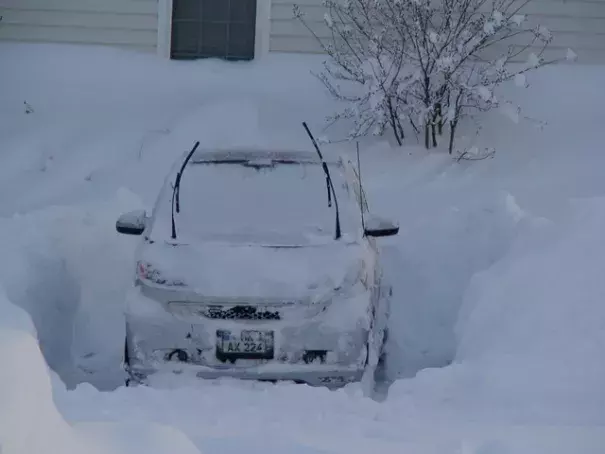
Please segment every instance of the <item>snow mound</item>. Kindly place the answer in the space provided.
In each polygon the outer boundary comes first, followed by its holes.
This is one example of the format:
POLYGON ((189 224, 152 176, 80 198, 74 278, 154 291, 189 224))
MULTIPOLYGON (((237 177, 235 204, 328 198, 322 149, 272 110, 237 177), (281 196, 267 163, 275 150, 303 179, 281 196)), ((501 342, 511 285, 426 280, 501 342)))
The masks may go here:
MULTIPOLYGON (((0 332, 0 360, 2 367, 0 374, 0 400, 3 404, 0 408, 0 445, 4 454, 30 453, 35 454, 47 452, 50 445, 60 452, 67 454, 82 452, 85 446, 76 440, 67 424, 61 417, 52 402, 52 389, 47 367, 39 350, 36 338, 26 331, 3 328, 0 332)), ((8 303, 4 298, 1 303, 3 316, 6 312, 5 307, 8 303)), ((95 449, 87 452, 96 453, 95 449)))
POLYGON ((601 426, 605 423, 605 394, 601 391, 605 379, 605 363, 602 352, 605 347, 605 282, 602 278, 602 271, 605 267, 605 243, 601 239, 605 226, 605 196, 571 202, 566 222, 555 223, 525 215, 517 236, 506 253, 490 267, 474 276, 466 292, 456 327, 457 348, 453 365, 440 369, 426 369, 419 372, 413 380, 399 380, 390 389, 388 403, 393 414, 413 410, 428 417, 433 412, 446 419, 464 414, 466 420, 495 424, 506 421, 522 424, 577 424, 601 426))
POLYGON ((519 240, 506 256, 494 266, 473 278, 457 327, 458 345, 456 360, 483 369, 482 380, 489 389, 498 390, 498 405, 503 407, 529 400, 549 403, 541 410, 544 417, 554 420, 568 419, 574 414, 579 420, 601 424, 605 423, 605 394, 601 391, 605 378, 605 360, 602 353, 605 348, 605 281, 602 276, 605 265, 605 241, 601 240, 605 225, 605 197, 598 197, 572 202, 568 221, 556 226, 550 225, 535 229, 519 240))
POLYGON ((0 289, 0 381, 0 449, 3 454, 44 454, 51 452, 66 454, 79 454, 83 452, 91 454, 130 454, 134 453, 155 454, 168 454, 176 451, 182 454, 200 454, 185 436, 176 429, 163 427, 156 424, 138 424, 124 425, 89 423, 71 427, 63 418, 55 406, 49 370, 39 348, 33 325, 26 312, 11 303, 0 289))
POLYGON ((135 243, 115 232, 115 222, 120 213, 141 207, 141 201, 127 190, 119 190, 111 200, 85 207, 51 207, 6 219, 0 220, 0 247, 4 253, 0 264, 0 282, 4 282, 7 296, 31 316, 44 358, 70 389, 82 381, 92 380, 101 390, 122 385, 120 367, 124 338, 122 318, 122 306, 125 289, 131 282, 133 254, 135 243))
POLYGON ((147 454, 202 454, 178 428, 149 423, 123 422, 119 424, 104 422, 81 422, 76 424, 76 428, 80 436, 86 439, 87 443, 99 446, 103 449, 103 453, 112 454, 132 454, 136 453, 147 454))
MULTIPOLYGON (((362 147, 365 184, 375 213, 401 222, 400 236, 382 241, 385 262, 395 286, 389 352, 394 382, 383 404, 364 398, 358 385, 336 392, 302 386, 241 383, 227 380, 182 384, 177 377, 159 377, 152 388, 122 388, 120 364, 123 338, 122 297, 132 278, 133 239, 117 235, 113 226, 119 213, 149 207, 172 161, 198 139, 210 146, 287 144, 299 149, 310 145, 299 123, 307 119, 319 136, 322 119, 335 107, 307 71, 321 60, 279 55, 262 64, 232 65, 214 61, 177 64, 120 51, 73 47, 0 44, 3 66, 0 111, 0 215, 0 280, 11 303, 0 301, 0 439, 4 453, 73 452, 125 453, 196 452, 179 429, 205 453, 309 453, 522 454, 601 454, 605 445, 603 322, 603 198, 593 198, 567 205, 568 198, 604 196, 602 135, 603 67, 552 68, 533 78, 531 95, 515 86, 527 115, 548 122, 546 134, 522 123, 513 129, 486 117, 481 142, 469 130, 468 145, 498 148, 493 160, 454 163, 449 155, 414 148, 362 147), (33 106, 34 113, 23 113, 23 99, 33 106), (45 366, 41 354, 58 376, 45 366)), ((341 146, 354 151, 354 143, 341 146)))

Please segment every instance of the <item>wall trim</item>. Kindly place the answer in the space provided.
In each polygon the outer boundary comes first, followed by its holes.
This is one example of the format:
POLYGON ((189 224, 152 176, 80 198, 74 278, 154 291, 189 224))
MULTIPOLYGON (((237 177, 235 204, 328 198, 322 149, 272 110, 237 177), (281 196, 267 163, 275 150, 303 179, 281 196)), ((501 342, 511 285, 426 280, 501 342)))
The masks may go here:
POLYGON ((270 19, 271 11, 271 6, 272 0, 256 0, 257 2, 256 7, 257 9, 255 29, 255 59, 261 59, 269 53, 270 39, 270 33, 271 23, 270 19))
POLYGON ((158 25, 157 48, 157 53, 160 57, 168 59, 170 58, 171 46, 172 12, 173 0, 158 0, 158 25))

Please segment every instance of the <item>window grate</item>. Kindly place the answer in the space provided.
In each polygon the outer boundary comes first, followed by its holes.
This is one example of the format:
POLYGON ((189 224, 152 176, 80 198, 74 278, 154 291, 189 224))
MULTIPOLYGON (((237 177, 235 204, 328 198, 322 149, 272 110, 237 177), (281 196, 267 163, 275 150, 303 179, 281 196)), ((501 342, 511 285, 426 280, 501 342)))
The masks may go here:
POLYGON ((178 59, 219 58, 227 60, 250 60, 254 58, 256 15, 256 0, 173 0, 173 7, 171 58, 178 59))

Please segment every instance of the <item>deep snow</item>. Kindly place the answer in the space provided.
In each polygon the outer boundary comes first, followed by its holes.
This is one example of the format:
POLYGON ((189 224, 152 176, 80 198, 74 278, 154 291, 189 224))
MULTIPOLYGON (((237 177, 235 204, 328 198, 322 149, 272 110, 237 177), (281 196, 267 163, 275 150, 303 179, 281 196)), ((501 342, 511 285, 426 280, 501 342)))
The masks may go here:
MULTIPOLYGON (((393 149, 385 140, 362 141, 363 176, 373 210, 401 222, 400 236, 382 241, 385 264, 395 286, 389 350, 389 378, 395 379, 384 402, 377 402, 362 395, 358 385, 335 392, 298 385, 246 383, 225 380, 191 383, 175 377, 158 377, 153 387, 123 388, 119 362, 123 343, 122 300, 132 277, 135 242, 114 232, 117 215, 132 209, 149 208, 172 161, 199 139, 207 146, 264 145, 309 148, 301 122, 306 120, 320 136, 322 118, 331 111, 330 99, 308 72, 319 58, 277 55, 256 64, 208 62, 169 63, 117 50, 54 46, 1 44, 0 49, 0 212, 0 282, 7 296, 0 301, 0 438, 3 453, 80 452, 85 442, 87 452, 235 452, 352 453, 378 449, 382 452, 499 453, 598 453, 605 447, 605 362, 602 353, 605 342, 605 288, 600 275, 605 259, 605 178, 599 119, 605 96, 599 85, 605 75, 604 67, 562 66, 528 78, 531 89, 508 88, 531 116, 549 122, 542 131, 529 124, 515 125, 495 113, 485 120, 479 146, 496 146, 494 159, 457 163, 440 151, 428 153, 420 148, 393 149), (48 371, 36 346, 36 336, 49 367, 48 371), (32 106, 33 113, 24 113, 24 100, 32 106)), ((338 144, 333 149, 353 151, 352 145, 338 144)), ((337 139, 343 128, 328 132, 337 139)))

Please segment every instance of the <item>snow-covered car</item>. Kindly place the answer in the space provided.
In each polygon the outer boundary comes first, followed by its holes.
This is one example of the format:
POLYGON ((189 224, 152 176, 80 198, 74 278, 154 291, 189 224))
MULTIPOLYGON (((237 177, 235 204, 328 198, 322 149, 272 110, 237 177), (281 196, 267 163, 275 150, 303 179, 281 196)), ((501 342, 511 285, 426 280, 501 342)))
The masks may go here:
POLYGON ((383 354, 391 288, 383 279, 375 237, 395 235, 399 226, 369 215, 356 168, 346 158, 324 160, 320 151, 232 150, 196 150, 198 143, 191 152, 185 153, 168 175, 151 213, 140 211, 123 214, 116 223, 117 232, 142 236, 136 255, 136 278, 126 298, 126 332, 124 364, 131 381, 145 384, 150 374, 162 371, 188 373, 201 378, 229 377, 271 381, 290 380, 313 385, 338 386, 361 379, 365 371, 375 372, 383 354))

